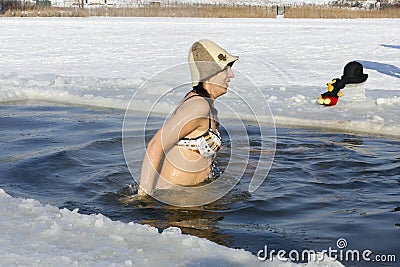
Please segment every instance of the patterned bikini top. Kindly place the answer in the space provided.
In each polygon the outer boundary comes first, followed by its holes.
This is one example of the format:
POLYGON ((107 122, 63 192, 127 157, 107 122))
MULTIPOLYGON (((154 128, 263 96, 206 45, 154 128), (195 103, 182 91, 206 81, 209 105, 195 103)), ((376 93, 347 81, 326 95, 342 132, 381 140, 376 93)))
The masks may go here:
MULTIPOLYGON (((218 130, 213 130, 211 126, 211 110, 210 108, 209 121, 209 126, 207 131, 203 134, 194 138, 182 138, 178 141, 176 145, 177 145, 198 153, 205 158, 210 158, 214 157, 221 147, 222 143, 222 139, 220 134, 218 130)), ((190 98, 199 95, 193 95, 185 100, 185 101, 190 98)))

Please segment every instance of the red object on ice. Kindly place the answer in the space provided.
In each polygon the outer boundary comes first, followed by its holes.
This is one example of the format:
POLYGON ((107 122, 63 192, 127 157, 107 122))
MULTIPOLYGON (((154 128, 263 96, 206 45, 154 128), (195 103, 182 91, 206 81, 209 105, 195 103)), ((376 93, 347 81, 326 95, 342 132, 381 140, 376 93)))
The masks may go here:
POLYGON ((337 104, 339 98, 337 97, 327 96, 323 98, 323 105, 328 106, 333 106, 337 104))

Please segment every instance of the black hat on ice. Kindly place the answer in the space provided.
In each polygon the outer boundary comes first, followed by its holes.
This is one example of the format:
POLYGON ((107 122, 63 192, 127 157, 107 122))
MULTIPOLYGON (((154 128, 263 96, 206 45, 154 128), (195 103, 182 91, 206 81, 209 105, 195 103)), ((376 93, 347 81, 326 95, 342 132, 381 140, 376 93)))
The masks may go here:
POLYGON ((344 68, 343 74, 341 78, 346 84, 355 84, 362 83, 366 81, 368 77, 368 74, 364 74, 363 71, 363 66, 361 63, 354 61, 347 63, 345 67, 344 68))

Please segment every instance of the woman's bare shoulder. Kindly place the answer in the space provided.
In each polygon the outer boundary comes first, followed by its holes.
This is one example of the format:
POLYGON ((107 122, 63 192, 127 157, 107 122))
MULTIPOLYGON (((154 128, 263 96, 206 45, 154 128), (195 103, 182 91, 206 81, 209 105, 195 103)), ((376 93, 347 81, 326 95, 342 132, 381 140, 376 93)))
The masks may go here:
POLYGON ((183 102, 181 106, 177 111, 178 112, 183 112, 195 115, 200 116, 208 115, 210 111, 210 105, 206 99, 201 96, 194 95, 196 96, 191 97, 183 102))

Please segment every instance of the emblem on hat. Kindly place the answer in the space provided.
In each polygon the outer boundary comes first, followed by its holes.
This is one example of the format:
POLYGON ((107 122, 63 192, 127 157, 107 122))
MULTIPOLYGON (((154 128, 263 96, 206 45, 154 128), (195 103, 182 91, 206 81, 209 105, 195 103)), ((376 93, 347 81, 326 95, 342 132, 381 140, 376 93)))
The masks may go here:
POLYGON ((221 53, 218 55, 218 59, 220 60, 225 61, 227 60, 227 56, 221 53))

